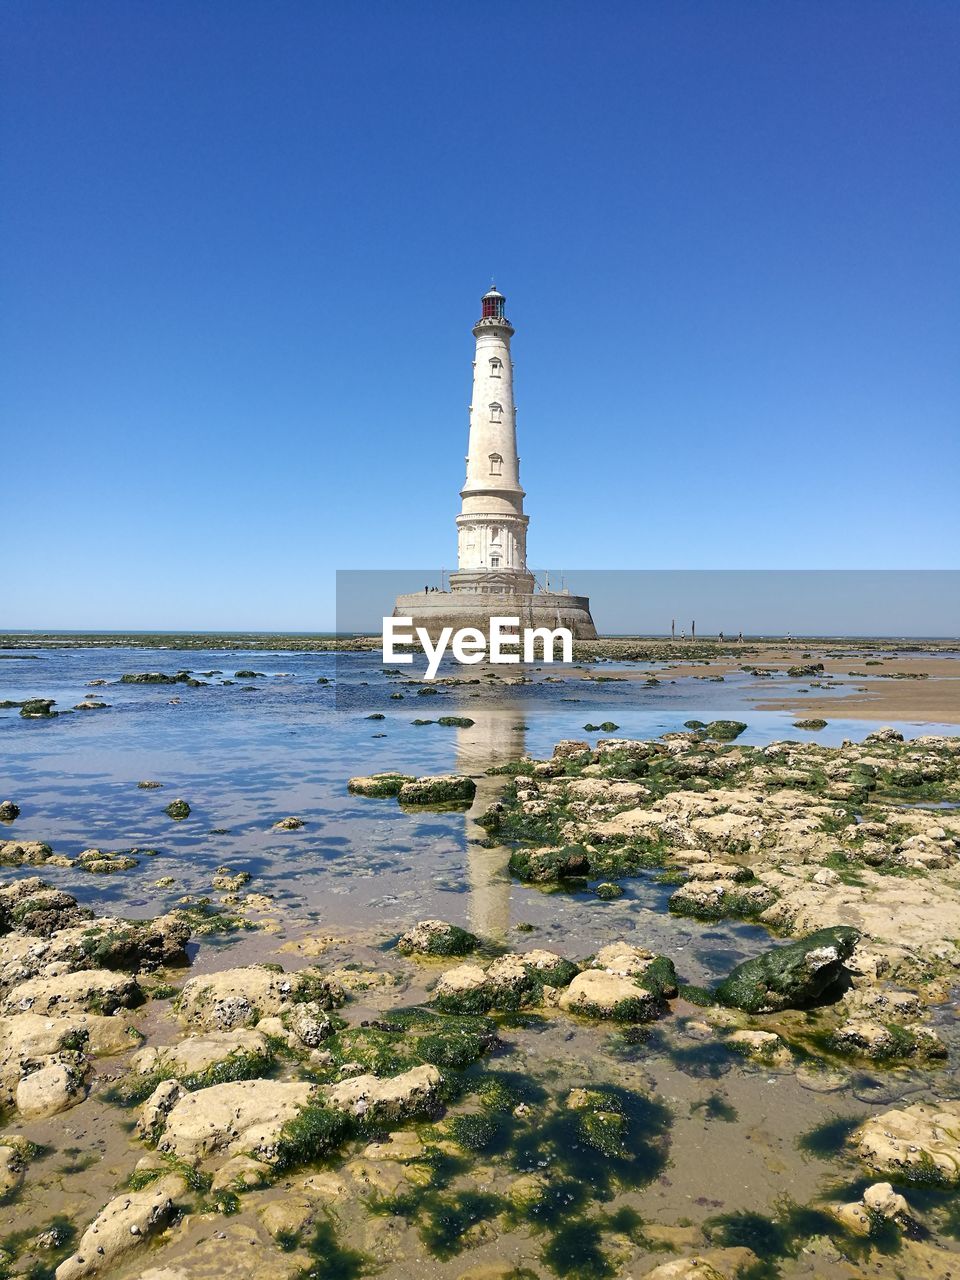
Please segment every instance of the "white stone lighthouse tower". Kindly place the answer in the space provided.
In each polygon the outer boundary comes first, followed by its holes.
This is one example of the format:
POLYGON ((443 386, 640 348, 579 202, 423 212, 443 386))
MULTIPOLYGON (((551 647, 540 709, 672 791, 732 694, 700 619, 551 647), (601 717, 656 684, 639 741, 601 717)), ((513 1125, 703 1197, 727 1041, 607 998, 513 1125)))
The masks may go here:
POLYGON ((460 492, 461 510, 456 520, 458 532, 458 570, 450 574, 448 591, 432 589, 398 596, 394 608, 395 617, 408 617, 435 637, 443 627, 473 626, 485 630, 491 617, 518 617, 522 627, 568 627, 577 639, 597 638, 588 598, 564 592, 541 591, 527 564, 526 539, 528 518, 524 512, 525 494, 519 479, 511 345, 514 329, 505 316, 505 297, 494 287, 482 299, 481 316, 472 330, 476 341, 465 483, 460 492))
POLYGON ((510 341, 515 331, 505 315, 505 297, 493 287, 482 299, 482 315, 472 330, 476 341, 465 485, 461 491, 462 507, 458 518, 458 571, 450 576, 451 591, 534 591, 534 579, 526 563, 526 534, 528 519, 523 510, 524 491, 520 485, 510 341))

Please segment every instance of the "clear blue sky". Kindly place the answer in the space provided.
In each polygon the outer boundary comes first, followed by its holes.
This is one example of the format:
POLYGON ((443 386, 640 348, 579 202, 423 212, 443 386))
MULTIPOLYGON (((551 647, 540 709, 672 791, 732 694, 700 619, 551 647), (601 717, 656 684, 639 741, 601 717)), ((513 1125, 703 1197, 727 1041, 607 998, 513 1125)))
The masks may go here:
POLYGON ((513 322, 523 479, 529 495, 531 564, 566 568, 953 567, 960 565, 960 160, 960 7, 953 0, 780 3, 379 3, 9 0, 3 5, 2 222, 2 626, 315 629, 333 625, 334 569, 450 565, 466 441, 473 320, 494 273, 513 322))

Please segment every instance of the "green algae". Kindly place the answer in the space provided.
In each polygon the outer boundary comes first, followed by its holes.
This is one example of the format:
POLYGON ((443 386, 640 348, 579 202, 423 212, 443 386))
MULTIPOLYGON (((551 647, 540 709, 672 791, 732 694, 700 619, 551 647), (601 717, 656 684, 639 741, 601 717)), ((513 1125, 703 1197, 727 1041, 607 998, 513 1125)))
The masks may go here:
POLYGON ((313 1263, 297 1273, 296 1280, 358 1280, 362 1277, 372 1274, 378 1269, 373 1259, 364 1253, 341 1244, 332 1223, 325 1217, 313 1225, 310 1235, 305 1239, 296 1239, 295 1243, 312 1255, 313 1263))
POLYGON ((846 1115, 832 1117, 819 1123, 797 1138, 797 1145, 800 1150, 817 1158, 826 1160, 835 1158, 842 1153, 852 1132, 863 1120, 863 1116, 846 1115))
POLYGON ((264 1053, 236 1050, 227 1057, 199 1072, 179 1074, 172 1063, 149 1073, 130 1072, 100 1095, 106 1102, 124 1107, 136 1106, 145 1101, 163 1081, 176 1078, 187 1091, 192 1092, 219 1084, 244 1080, 266 1078, 275 1073, 277 1065, 275 1053, 270 1048, 264 1053))
POLYGON ((707 1120, 719 1120, 726 1123, 734 1123, 738 1118, 738 1110, 720 1094, 713 1092, 705 1098, 691 1104, 691 1114, 701 1112, 707 1120))

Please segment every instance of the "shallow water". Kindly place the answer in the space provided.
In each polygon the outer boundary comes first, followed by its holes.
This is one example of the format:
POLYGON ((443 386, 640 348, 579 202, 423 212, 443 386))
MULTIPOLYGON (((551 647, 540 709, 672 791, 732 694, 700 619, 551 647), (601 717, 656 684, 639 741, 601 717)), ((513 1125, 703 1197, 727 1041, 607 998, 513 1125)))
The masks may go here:
MULTIPOLYGON (((582 726, 612 719, 622 737, 650 737, 681 728, 687 719, 743 719, 750 725, 739 741, 757 744, 797 735, 794 712, 757 712, 750 701, 758 682, 740 672, 717 684, 689 677, 650 686, 637 679, 597 683, 591 675, 613 676, 638 664, 602 663, 593 668, 537 667, 529 684, 510 686, 473 676, 473 669, 441 669, 480 683, 440 687, 432 696, 419 696, 413 666, 386 677, 377 654, 115 649, 52 650, 0 662, 0 699, 54 698, 61 711, 88 697, 107 701, 107 709, 25 721, 15 709, 0 711, 0 791, 22 807, 12 836, 49 841, 57 853, 76 854, 87 848, 156 850, 135 871, 96 877, 48 866, 43 874, 104 909, 140 917, 168 909, 185 893, 209 893, 212 872, 221 864, 252 873, 251 889, 272 895, 283 916, 388 936, 420 917, 435 915, 468 925, 492 939, 504 939, 517 922, 533 922, 543 943, 586 954, 601 940, 631 932, 675 956, 691 982, 722 970, 767 935, 755 926, 730 923, 708 930, 663 912, 669 889, 643 877, 629 883, 623 899, 605 903, 588 894, 546 894, 510 881, 505 872, 506 851, 484 849, 470 813, 404 813, 394 801, 352 797, 345 788, 349 776, 389 769, 417 774, 455 770, 476 776, 479 792, 471 814, 482 813, 501 785, 486 769, 526 753, 545 757, 561 738, 598 738, 582 726), (120 684, 122 674, 149 671, 177 672, 186 663, 208 686, 120 684), (469 729, 410 723, 443 715, 467 716, 476 722, 469 729), (163 810, 175 796, 190 801, 190 818, 174 823, 163 810), (300 832, 273 832, 272 823, 292 813, 306 820, 300 832), (163 789, 138 790, 140 779, 161 781, 163 789), (234 672, 253 669, 263 676, 237 680, 234 672), (161 890, 153 882, 169 875, 176 883, 161 890)), ((866 722, 834 720, 820 733, 801 735, 829 744, 863 736, 872 726, 866 722)), ((905 733, 932 732, 936 727, 903 725, 905 733)))

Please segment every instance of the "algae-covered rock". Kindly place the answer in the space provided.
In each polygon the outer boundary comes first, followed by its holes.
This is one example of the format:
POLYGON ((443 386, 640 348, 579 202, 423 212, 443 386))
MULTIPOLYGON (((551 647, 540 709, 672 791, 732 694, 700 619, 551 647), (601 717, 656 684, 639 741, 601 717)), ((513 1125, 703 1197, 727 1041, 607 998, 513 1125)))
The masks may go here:
POLYGON ((662 994, 643 985, 642 980, 597 969, 587 969, 578 974, 559 998, 559 1007, 568 1012, 581 1014, 590 1017, 626 1022, 640 1022, 654 1020, 663 1009, 662 994))
POLYGON ((793 723, 793 727, 801 730, 816 731, 820 730, 826 727, 828 722, 824 719, 820 718, 801 719, 793 723))
POLYGON ((425 805, 447 803, 471 803, 476 793, 476 784, 473 779, 463 775, 446 774, 421 777, 404 783, 399 790, 398 797, 400 803, 408 805, 425 805))
POLYGON ((304 821, 301 817, 294 815, 290 815, 274 823, 272 829, 276 831, 288 831, 299 830, 305 825, 304 821))
POLYGON ((467 717, 457 716, 442 716, 436 721, 440 726, 453 727, 469 728, 473 726, 475 721, 467 717))
POLYGON ((705 730, 707 736, 720 741, 732 741, 743 733, 748 727, 746 723, 732 720, 715 720, 707 724, 705 730))
POLYGON ((177 1010, 182 1022, 202 1029, 225 1031, 244 1026, 254 1026, 261 1018, 282 1014, 298 1003, 313 1001, 326 1010, 344 1003, 345 993, 336 981, 310 969, 289 973, 261 966, 247 966, 194 977, 184 985, 177 1002, 177 1010))
POLYGON ((190 814, 191 808, 188 802, 180 797, 170 802, 165 809, 166 814, 172 819, 178 821, 187 818, 190 814))
POLYGON ((787 1008, 802 1008, 829 994, 831 988, 837 986, 842 975, 844 961, 849 958, 860 936, 858 930, 848 926, 836 926, 819 930, 791 944, 773 949, 739 965, 716 988, 716 997, 720 1003, 752 1013, 772 1012, 787 1008))
POLYGON ((271 1161, 275 1156, 281 1130, 310 1102, 314 1088, 308 1083, 254 1079, 216 1085, 183 1096, 170 1111, 158 1148, 190 1161, 202 1159, 214 1153, 249 1154, 260 1160, 271 1161))
POLYGON ((397 942, 397 949, 403 955, 451 956, 462 956, 473 950, 478 944, 477 937, 459 926, 438 920, 424 920, 403 934, 397 942))
POLYGON ((543 884, 582 879, 588 876, 590 869, 590 860, 586 849, 582 845, 576 844, 556 848, 548 847, 539 849, 519 848, 514 850, 509 860, 509 871, 518 878, 526 882, 543 884))
POLYGON ((435 1065, 423 1064, 393 1077, 383 1079, 366 1074, 324 1088, 323 1093, 329 1106, 356 1117, 393 1122, 428 1113, 434 1109, 439 1100, 443 1077, 435 1065))
POLYGON ((358 776, 348 779, 348 790, 353 794, 374 798, 397 797, 402 787, 407 783, 415 781, 414 776, 393 772, 385 772, 367 776, 358 776))
POLYGON ((731 880, 714 879, 710 880, 694 879, 687 882, 673 893, 669 900, 669 908, 672 913, 707 920, 714 920, 732 917, 747 918, 755 917, 772 905, 776 900, 777 895, 770 887, 761 883, 744 884, 731 880))
POLYGON ((14 801, 6 800, 0 803, 0 821, 7 822, 13 822, 20 814, 20 808, 14 801))
POLYGON ((20 716, 24 718, 51 718, 57 716, 58 712, 52 710, 55 704, 55 699, 29 699, 20 704, 20 716))

